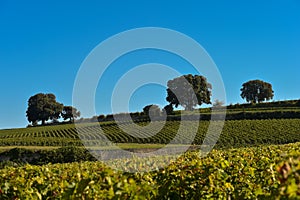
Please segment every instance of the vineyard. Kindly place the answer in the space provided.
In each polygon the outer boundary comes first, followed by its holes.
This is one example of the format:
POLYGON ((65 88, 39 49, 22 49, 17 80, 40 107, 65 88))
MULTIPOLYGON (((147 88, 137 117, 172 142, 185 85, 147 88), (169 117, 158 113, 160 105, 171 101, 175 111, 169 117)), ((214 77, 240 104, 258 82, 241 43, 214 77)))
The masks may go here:
POLYGON ((213 150, 207 157, 199 158, 197 152, 188 152, 176 159, 170 157, 171 164, 165 168, 158 169, 167 158, 161 157, 153 158, 113 160, 109 165, 126 170, 130 168, 143 171, 149 167, 158 167, 155 171, 140 173, 127 173, 113 170, 101 162, 88 162, 61 164, 49 164, 41 166, 26 165, 19 167, 6 167, 0 171, 0 199, 298 199, 300 194, 300 143, 284 145, 269 146, 223 150, 213 150))
MULTIPOLYGON (((107 145, 104 139, 104 135, 110 141, 117 143, 163 144, 168 144, 172 139, 174 144, 184 144, 189 143, 191 138, 193 138, 193 127, 198 126, 198 130, 192 144, 202 144, 207 132, 208 128, 211 122, 212 127, 217 128, 222 126, 222 122, 218 121, 200 121, 199 126, 197 121, 185 121, 184 131, 179 136, 177 135, 180 125, 180 121, 167 121, 161 130, 157 134, 153 135, 153 130, 150 129, 143 132, 135 132, 139 137, 135 137, 123 131, 121 128, 127 124, 119 125, 113 122, 105 122, 99 123, 79 124, 75 129, 75 125, 63 125, 6 130, 0 130, 0 146, 82 146, 82 140, 85 146, 96 146, 107 145), (99 133, 100 126, 104 134, 99 133), (79 136, 77 130, 81 131, 79 136)), ((216 146, 218 148, 237 147, 252 146, 264 144, 286 144, 300 141, 300 119, 272 119, 268 120, 230 120, 226 121, 219 139, 216 146)), ((145 126, 149 122, 138 122, 138 126, 145 126)), ((154 122, 153 123, 159 125, 160 122, 154 122)), ((208 140, 214 140, 214 138, 208 138, 208 140)))
MULTIPOLYGON (((6 130, 0 130, 0 146, 37 147, 65 147, 60 149, 44 150, 13 149, 0 154, 4 160, 0 168, 0 199, 297 199, 300 195, 300 119, 269 119, 265 120, 227 120, 215 147, 205 158, 199 158, 199 151, 190 151, 185 153, 178 158, 174 155, 139 158, 138 157, 108 160, 104 163, 94 159, 85 148, 81 148, 83 144, 89 147, 99 147, 108 145, 106 138, 112 142, 120 144, 169 144, 172 140, 172 144, 202 144, 208 129, 217 130, 222 127, 222 121, 196 121, 192 120, 184 121, 184 129, 178 134, 182 121, 167 121, 155 135, 152 128, 147 128, 142 131, 133 128, 128 131, 140 137, 134 137, 123 130, 128 124, 117 124, 113 122, 71 124, 6 130), (139 171, 136 173, 129 173, 123 171, 139 171), (197 132, 194 137, 193 133, 196 126, 197 132), (120 170, 116 172, 113 167, 120 170), (166 162, 171 165, 165 166, 166 162)), ((150 123, 141 121, 134 124, 144 127, 150 123)), ((152 127, 159 127, 162 122, 154 121, 152 127)), ((217 138, 206 138, 209 143, 217 138)))

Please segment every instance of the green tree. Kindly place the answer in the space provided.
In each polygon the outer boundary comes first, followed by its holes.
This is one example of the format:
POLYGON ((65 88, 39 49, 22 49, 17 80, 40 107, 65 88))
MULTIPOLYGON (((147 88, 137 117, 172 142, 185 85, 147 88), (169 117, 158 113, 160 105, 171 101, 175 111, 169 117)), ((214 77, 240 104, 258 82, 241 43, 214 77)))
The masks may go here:
POLYGON ((63 104, 57 102, 54 94, 47 94, 39 93, 29 98, 28 103, 28 108, 26 112, 26 114, 28 121, 34 125, 35 125, 40 121, 41 121, 44 126, 46 124, 44 123, 50 119, 52 120, 59 119, 63 108, 63 104))
POLYGON ((217 99, 216 99, 213 104, 213 107, 219 108, 224 106, 224 102, 217 99))
POLYGON ((74 121, 74 119, 80 117, 81 114, 80 111, 78 111, 75 107, 69 106, 64 106, 62 111, 61 114, 64 120, 70 119, 70 121, 74 121))
POLYGON ((210 101, 212 87, 210 83, 208 83, 206 78, 203 76, 195 75, 187 74, 189 75, 184 75, 168 81, 167 86, 168 86, 167 91, 167 96, 166 100, 172 105, 175 105, 176 109, 179 105, 184 106, 185 110, 193 110, 194 106, 200 105, 204 104, 202 103, 211 104, 211 99, 210 101))
POLYGON ((172 104, 170 104, 166 105, 163 109, 166 113, 167 115, 171 115, 172 114, 174 110, 172 104))
POLYGON ((161 112, 161 110, 159 106, 157 105, 155 105, 151 104, 153 105, 148 105, 143 108, 143 111, 145 115, 150 116, 160 116, 161 112))
POLYGON ((241 97, 247 101, 248 102, 254 103, 258 103, 272 99, 274 95, 274 92, 271 84, 260 80, 252 80, 243 84, 241 90, 241 97))

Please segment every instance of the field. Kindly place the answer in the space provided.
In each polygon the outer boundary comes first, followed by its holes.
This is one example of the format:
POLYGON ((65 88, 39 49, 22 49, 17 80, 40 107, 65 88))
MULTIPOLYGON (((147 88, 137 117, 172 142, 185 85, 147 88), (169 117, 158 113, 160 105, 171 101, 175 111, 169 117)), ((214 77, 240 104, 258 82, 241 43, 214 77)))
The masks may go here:
POLYGON ((86 162, 62 164, 49 164, 41 166, 26 165, 17 168, 10 167, 0 170, 0 199, 7 199, 258 199, 298 199, 300 194, 300 143, 284 145, 273 145, 260 147, 242 148, 226 150, 214 150, 206 157, 200 159, 198 156, 199 152, 188 152, 176 159, 171 157, 164 157, 122 160, 112 160, 110 165, 124 170, 133 169, 137 171, 145 171, 149 166, 158 168, 168 160, 172 161, 168 167, 149 172, 139 173, 129 173, 113 170, 100 162, 86 162))
MULTIPOLYGON (((104 146, 108 145, 103 140, 103 135, 99 134, 99 123, 91 123, 87 124, 80 124, 78 128, 73 125, 64 125, 26 128, 22 129, 0 130, 0 147, 19 146, 37 147, 80 146, 84 145, 80 139, 84 140, 86 146, 104 146), (75 128, 80 129, 82 134, 79 136, 75 128)), ((300 142, 300 119, 271 119, 269 120, 230 120, 226 121, 221 135, 217 143, 216 148, 226 148, 250 146, 266 144, 284 144, 296 142, 300 142)), ((111 141, 115 143, 160 144, 168 144, 176 135, 178 131, 180 123, 179 121, 167 121, 164 127, 156 135, 146 138, 141 138, 134 137, 122 131, 116 123, 112 122, 104 122, 100 124, 105 136, 111 141)), ((195 138, 192 143, 196 145, 202 144, 208 128, 209 124, 212 123, 214 127, 220 127, 223 122, 215 121, 200 121, 198 130, 195 138)), ((192 121, 186 121, 185 132, 176 138, 173 142, 175 144, 184 144, 189 143, 192 136, 190 128, 197 126, 198 122, 192 121)), ((143 137, 149 136, 152 132, 150 129, 149 132, 143 132, 143 137)), ((149 122, 138 122, 138 125, 144 126, 149 122)))

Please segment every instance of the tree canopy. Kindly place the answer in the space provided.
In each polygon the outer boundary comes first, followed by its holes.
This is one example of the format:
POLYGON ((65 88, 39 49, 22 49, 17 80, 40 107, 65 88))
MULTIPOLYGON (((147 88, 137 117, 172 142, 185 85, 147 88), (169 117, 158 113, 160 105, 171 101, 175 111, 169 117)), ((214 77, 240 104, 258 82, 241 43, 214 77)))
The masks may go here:
POLYGON ((167 97, 166 99, 171 105, 175 105, 176 108, 179 105, 183 106, 186 110, 193 110, 194 107, 198 105, 202 105, 203 103, 207 104, 211 104, 211 91, 212 87, 210 83, 208 83, 206 78, 203 76, 195 75, 187 74, 189 75, 184 75, 173 79, 168 81, 167 86, 168 86, 167 91, 167 97))
POLYGON ((143 108, 143 110, 144 114, 150 117, 151 116, 160 116, 161 112, 161 110, 159 106, 157 105, 150 104, 152 105, 148 105, 143 108))
POLYGON ((39 93, 29 98, 28 103, 28 108, 26 112, 28 121, 33 124, 37 124, 38 121, 42 121, 43 126, 47 120, 51 119, 51 120, 60 118, 60 115, 63 108, 63 104, 57 102, 56 100, 56 96, 53 94, 47 94, 39 93))
POLYGON ((216 99, 213 104, 213 107, 217 108, 221 108, 220 107, 224 106, 224 102, 220 100, 216 99))
POLYGON ((64 120, 70 119, 70 121, 74 121, 74 119, 80 117, 81 114, 80 111, 79 111, 75 108, 71 106, 64 106, 62 111, 61 114, 64 120))
POLYGON ((167 104, 169 105, 166 105, 163 109, 167 115, 171 115, 172 114, 174 110, 172 105, 171 104, 167 104))
POLYGON ((241 90, 241 96, 244 100, 245 98, 247 102, 255 103, 259 103, 264 101, 272 99, 274 95, 274 92, 270 83, 265 82, 261 80, 252 80, 243 84, 241 90))

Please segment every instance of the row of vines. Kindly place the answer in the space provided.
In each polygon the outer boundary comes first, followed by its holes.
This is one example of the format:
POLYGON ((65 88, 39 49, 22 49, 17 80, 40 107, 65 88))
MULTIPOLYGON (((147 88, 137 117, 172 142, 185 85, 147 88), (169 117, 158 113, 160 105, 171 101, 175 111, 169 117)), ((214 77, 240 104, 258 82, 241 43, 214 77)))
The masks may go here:
MULTIPOLYGON (((37 128, 33 128, 10 130, 4 130, 0 131, 0 146, 82 146, 82 143, 87 146, 107 145, 107 141, 118 143, 154 143, 167 144, 171 142, 179 144, 202 144, 209 127, 212 132, 216 129, 222 128, 222 122, 218 121, 185 121, 183 126, 179 135, 178 132, 181 125, 179 121, 167 121, 161 130, 156 133, 153 129, 145 129, 142 131, 132 129, 126 132, 123 129, 126 124, 118 125, 115 123, 105 123, 95 124, 81 125, 76 128, 72 125, 50 126, 43 129, 41 127, 37 128), (195 127, 199 127, 196 135, 193 135, 195 131, 195 127), (136 136, 132 136, 133 132, 136 136), (80 134, 76 131, 79 130, 80 134)), ((219 139, 218 138, 217 147, 231 147, 250 146, 264 144, 283 144, 296 142, 300 141, 300 119, 273 119, 271 120, 240 120, 226 121, 219 139)), ((146 126, 149 122, 140 122, 136 125, 142 126, 146 126)), ((162 122, 153 122, 153 127, 157 127, 162 122)), ((208 140, 214 141, 216 138, 208 138, 208 140)))

